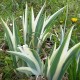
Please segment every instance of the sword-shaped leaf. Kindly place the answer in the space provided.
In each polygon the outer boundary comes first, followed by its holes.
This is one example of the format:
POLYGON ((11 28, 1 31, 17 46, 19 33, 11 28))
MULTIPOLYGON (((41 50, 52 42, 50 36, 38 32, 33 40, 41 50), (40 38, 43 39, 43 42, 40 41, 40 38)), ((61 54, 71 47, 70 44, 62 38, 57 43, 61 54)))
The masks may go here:
POLYGON ((69 45, 70 40, 72 31, 73 30, 73 26, 68 32, 65 38, 64 39, 62 44, 59 48, 57 52, 55 57, 53 58, 51 62, 53 62, 51 64, 50 71, 50 75, 48 76, 50 80, 57 80, 58 77, 62 67, 65 61, 64 60, 65 56, 66 56, 69 45))

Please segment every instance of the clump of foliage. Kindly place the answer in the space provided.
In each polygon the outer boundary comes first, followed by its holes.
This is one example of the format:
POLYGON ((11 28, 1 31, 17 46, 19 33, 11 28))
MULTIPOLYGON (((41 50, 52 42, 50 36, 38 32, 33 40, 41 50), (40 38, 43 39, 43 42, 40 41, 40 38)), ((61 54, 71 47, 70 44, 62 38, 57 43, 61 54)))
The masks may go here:
POLYGON ((46 57, 45 64, 44 62, 41 58, 39 54, 40 54, 40 52, 42 45, 46 38, 49 33, 49 31, 51 27, 50 25, 58 16, 64 9, 66 7, 64 7, 60 9, 52 15, 48 17, 47 18, 46 14, 43 14, 43 9, 44 11, 45 3, 39 12, 36 18, 34 16, 34 12, 32 7, 31 10, 30 17, 28 17, 28 7, 26 3, 25 13, 24 11, 24 13, 22 18, 24 19, 22 20, 23 26, 23 45, 21 45, 20 38, 20 36, 18 36, 18 31, 19 31, 16 26, 14 18, 13 19, 13 27, 12 31, 11 31, 6 22, 2 19, 1 18, 3 25, 3 26, 5 33, 5 38, 7 42, 9 47, 9 51, 6 51, 9 53, 13 55, 14 56, 12 56, 15 68, 18 68, 15 70, 17 70, 24 73, 28 76, 34 75, 36 76, 36 80, 38 80, 39 77, 43 79, 43 77, 49 80, 61 80, 64 74, 71 62, 73 57, 74 57, 76 52, 76 55, 79 55, 79 51, 80 43, 75 44, 74 46, 69 49, 68 49, 70 41, 71 35, 73 28, 72 26, 71 28, 67 33, 65 37, 64 36, 65 32, 64 34, 63 28, 61 28, 62 33, 60 41, 61 42, 59 46, 58 44, 58 48, 56 47, 56 43, 55 41, 54 47, 51 51, 49 55, 46 57), (17 63, 19 59, 20 61, 21 59, 21 63, 17 63))

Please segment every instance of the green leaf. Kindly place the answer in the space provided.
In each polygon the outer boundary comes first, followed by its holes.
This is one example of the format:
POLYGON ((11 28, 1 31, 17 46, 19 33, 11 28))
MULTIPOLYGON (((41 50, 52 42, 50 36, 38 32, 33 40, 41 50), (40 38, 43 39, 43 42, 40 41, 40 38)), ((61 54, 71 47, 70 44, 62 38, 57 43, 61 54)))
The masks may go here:
POLYGON ((23 15, 23 32, 24 40, 24 44, 26 44, 26 39, 28 28, 28 20, 27 22, 28 16, 28 8, 26 7, 28 7, 26 3, 25 13, 23 15))
POLYGON ((35 31, 36 25, 35 27, 34 15, 33 6, 31 9, 31 24, 33 34, 35 31))
POLYGON ((34 43, 35 47, 37 47, 38 41, 40 38, 39 38, 41 34, 41 32, 43 25, 44 20, 44 16, 40 16, 40 17, 37 24, 34 37, 34 43))
POLYGON ((37 46, 38 40, 41 33, 42 27, 43 27, 44 19, 44 15, 42 15, 45 5, 45 2, 43 6, 44 7, 42 7, 37 16, 34 23, 36 24, 34 24, 35 28, 34 26, 35 30, 34 39, 34 44, 36 48, 37 46))
POLYGON ((15 70, 18 70, 20 72, 24 73, 29 76, 30 75, 35 74, 33 75, 37 75, 37 72, 29 67, 20 67, 15 70))
POLYGON ((64 32, 62 26, 60 26, 61 31, 61 35, 60 44, 62 44, 64 37, 64 32))
POLYGON ((14 43, 13 47, 14 45, 14 50, 17 50, 17 46, 20 44, 20 40, 18 34, 18 30, 17 26, 14 21, 14 18, 13 21, 13 35, 14 43))
POLYGON ((13 47, 14 44, 12 43, 14 42, 12 33, 9 28, 7 24, 6 24, 2 18, 1 17, 2 24, 3 22, 3 27, 6 34, 6 36, 8 43, 10 49, 13 50, 14 45, 13 47))
POLYGON ((42 63, 40 57, 38 53, 35 52, 37 51, 31 50, 33 54, 33 55, 37 61, 41 69, 42 66, 42 63))
POLYGON ((63 10, 64 10, 66 6, 60 9, 52 15, 45 21, 44 26, 45 30, 47 28, 51 28, 49 26, 51 23, 52 22, 60 15, 58 14, 61 14, 63 10))

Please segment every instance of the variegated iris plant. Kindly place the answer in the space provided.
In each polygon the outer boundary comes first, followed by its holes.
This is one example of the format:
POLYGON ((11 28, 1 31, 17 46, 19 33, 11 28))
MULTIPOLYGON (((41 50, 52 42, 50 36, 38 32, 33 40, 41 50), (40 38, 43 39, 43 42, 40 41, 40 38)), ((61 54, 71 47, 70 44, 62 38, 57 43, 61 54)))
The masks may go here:
POLYGON ((55 20, 58 15, 63 11, 65 7, 62 8, 49 17, 46 17, 45 13, 44 15, 43 13, 43 9, 44 11, 45 3, 44 5, 39 12, 36 18, 34 18, 34 15, 33 8, 31 8, 31 15, 29 19, 30 19, 28 22, 28 6, 26 5, 25 13, 23 15, 23 37, 24 41, 23 46, 20 45, 19 38, 16 25, 15 24, 13 19, 13 31, 12 33, 8 26, 4 21, 5 20, 1 19, 4 26, 3 27, 5 31, 6 35, 6 39, 7 39, 10 51, 6 51, 9 53, 19 57, 20 58, 28 65, 23 67, 18 67, 17 70, 26 74, 27 75, 32 75, 32 74, 38 77, 39 76, 41 76, 45 77, 49 80, 61 80, 62 77, 70 63, 72 59, 75 54, 79 53, 78 50, 79 52, 80 43, 77 44, 72 47, 73 48, 68 49, 71 36, 71 32, 72 34, 73 27, 68 31, 66 36, 61 41, 61 43, 58 48, 56 48, 56 44, 55 42, 54 48, 51 52, 49 56, 47 58, 45 62, 45 64, 41 59, 39 55, 40 52, 39 52, 43 42, 44 42, 45 39, 49 32, 50 24, 51 22, 55 20), (32 37, 29 37, 30 36, 32 37))
POLYGON ((72 58, 76 55, 74 54, 78 54, 79 52, 80 43, 79 43, 75 45, 71 48, 68 50, 70 40, 72 31, 73 30, 73 26, 67 33, 67 34, 64 39, 61 45, 57 48, 56 49, 56 45, 55 43, 54 48, 50 54, 50 56, 48 56, 45 63, 41 60, 39 54, 34 50, 29 48, 27 44, 18 47, 19 51, 20 52, 14 51, 8 51, 8 53, 18 56, 23 60, 25 61, 28 66, 26 67, 21 67, 17 68, 17 70, 24 73, 28 75, 30 75, 34 74, 36 76, 42 76, 47 77, 48 80, 61 80, 62 77, 68 67, 71 62, 72 58))

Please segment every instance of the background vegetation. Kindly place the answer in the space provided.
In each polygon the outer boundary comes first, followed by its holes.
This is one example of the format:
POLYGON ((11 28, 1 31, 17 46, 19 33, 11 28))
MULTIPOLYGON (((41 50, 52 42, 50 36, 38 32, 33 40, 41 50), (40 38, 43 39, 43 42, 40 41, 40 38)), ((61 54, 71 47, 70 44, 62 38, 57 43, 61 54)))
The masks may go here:
MULTIPOLYGON (((49 15, 50 15, 54 13, 54 12, 68 4, 69 8, 68 6, 68 12, 67 16, 68 15, 66 24, 67 24, 66 30, 70 28, 74 23, 71 20, 71 18, 75 17, 76 18, 79 20, 75 23, 76 25, 73 31, 71 43, 70 42, 71 46, 70 47, 75 44, 79 42, 80 42, 80 7, 79 9, 80 4, 80 0, 46 0, 46 9, 45 10, 48 16, 49 15)), ((22 15, 25 8, 25 5, 26 1, 27 1, 27 2, 29 6, 29 7, 33 6, 36 16, 38 12, 42 6, 44 4, 45 0, 4 0, 0 0, 0 18, 2 18, 6 20, 9 18, 11 19, 12 16, 14 16, 17 22, 17 24, 20 28, 21 27, 21 23, 19 23, 21 19, 20 19, 22 15)), ((16 80, 18 79, 18 77, 14 77, 19 74, 14 75, 16 74, 12 73, 11 75, 11 72, 13 72, 12 64, 11 65, 12 61, 12 60, 7 53, 3 52, 5 53, 0 53, 0 75, 4 73, 3 80, 11 80, 12 77, 12 80, 15 80, 15 78, 17 78, 16 80)), ((66 14, 66 9, 58 18, 57 20, 56 18, 55 25, 52 25, 57 32, 58 35, 59 33, 59 29, 61 24, 63 26, 65 24, 66 14)), ((74 64, 71 65, 68 70, 69 70, 70 76, 69 75, 69 80, 75 80, 77 79, 72 77, 77 74, 73 73, 73 71, 75 72, 76 67, 76 63, 74 58, 73 64, 75 61, 75 67, 73 67, 74 64)), ((4 35, 1 23, 0 24, 0 45, 1 47, 4 42, 4 35)), ((13 22, 9 21, 8 23, 9 25, 13 22)), ((80 72, 78 72, 77 75, 80 76, 80 72)), ((54 33, 52 29, 51 31, 53 33, 54 33)), ((79 65, 80 67, 80 62, 79 65)), ((76 78, 79 79, 80 79, 80 78, 76 78)))

